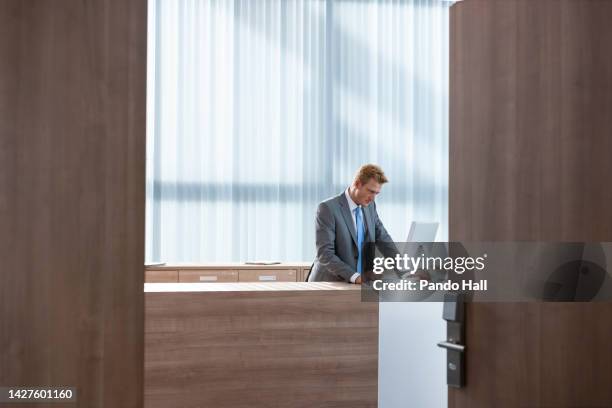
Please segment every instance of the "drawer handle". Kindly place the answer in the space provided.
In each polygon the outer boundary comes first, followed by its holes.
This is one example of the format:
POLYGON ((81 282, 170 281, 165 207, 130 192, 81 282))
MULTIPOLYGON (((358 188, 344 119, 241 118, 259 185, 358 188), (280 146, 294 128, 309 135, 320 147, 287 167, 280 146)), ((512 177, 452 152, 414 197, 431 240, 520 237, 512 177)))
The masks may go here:
POLYGON ((199 276, 199 280, 202 281, 217 281, 218 279, 218 277, 216 276, 199 276))
POLYGON ((274 275, 261 275, 258 277, 259 281, 276 281, 277 279, 278 278, 274 275))

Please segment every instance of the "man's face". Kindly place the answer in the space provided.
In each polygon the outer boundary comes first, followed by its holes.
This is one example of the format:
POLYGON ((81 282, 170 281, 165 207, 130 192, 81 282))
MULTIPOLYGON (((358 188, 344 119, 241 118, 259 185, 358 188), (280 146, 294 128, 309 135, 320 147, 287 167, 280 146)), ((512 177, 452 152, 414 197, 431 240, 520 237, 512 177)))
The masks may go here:
POLYGON ((373 177, 365 184, 358 180, 355 183, 355 203, 362 206, 366 206, 370 204, 380 192, 382 187, 373 177))

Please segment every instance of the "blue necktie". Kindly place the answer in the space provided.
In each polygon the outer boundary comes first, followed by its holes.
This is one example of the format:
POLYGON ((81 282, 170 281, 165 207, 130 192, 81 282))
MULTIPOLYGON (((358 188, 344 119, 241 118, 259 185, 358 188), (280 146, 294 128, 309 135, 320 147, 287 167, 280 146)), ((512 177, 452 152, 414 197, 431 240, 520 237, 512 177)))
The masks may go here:
POLYGON ((354 210, 355 212, 356 225, 357 233, 358 258, 357 265, 357 271, 360 275, 362 272, 362 253, 364 237, 365 232, 364 225, 362 217, 361 207, 358 207, 354 210))

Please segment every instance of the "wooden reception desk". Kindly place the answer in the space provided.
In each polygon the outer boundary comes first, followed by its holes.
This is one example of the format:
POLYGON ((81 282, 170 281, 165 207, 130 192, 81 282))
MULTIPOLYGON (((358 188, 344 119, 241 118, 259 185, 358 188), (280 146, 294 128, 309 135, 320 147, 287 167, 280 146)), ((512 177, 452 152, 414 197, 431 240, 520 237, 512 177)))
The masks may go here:
POLYGON ((293 407, 377 407, 378 304, 361 302, 360 286, 341 283, 266 282, 239 283, 145 283, 145 408, 178 407, 293 407))

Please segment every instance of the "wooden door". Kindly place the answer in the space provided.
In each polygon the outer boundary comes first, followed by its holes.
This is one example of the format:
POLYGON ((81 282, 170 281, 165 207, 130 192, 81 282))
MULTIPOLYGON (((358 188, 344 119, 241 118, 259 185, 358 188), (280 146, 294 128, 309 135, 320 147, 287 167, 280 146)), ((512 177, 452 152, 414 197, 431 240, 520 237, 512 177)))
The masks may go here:
MULTIPOLYGON (((450 36, 450 240, 455 241, 612 241, 612 51, 612 2, 583 0, 466 0, 452 6, 450 36)), ((490 303, 466 305, 466 388, 449 390, 449 407, 612 407, 612 303, 490 303)))
POLYGON ((144 270, 146 29, 146 0, 1 0, 0 9, 0 386, 50 387, 65 386, 77 388, 76 402, 7 405, 101 408, 109 407, 136 408, 143 406, 144 312, 143 280, 144 270))

